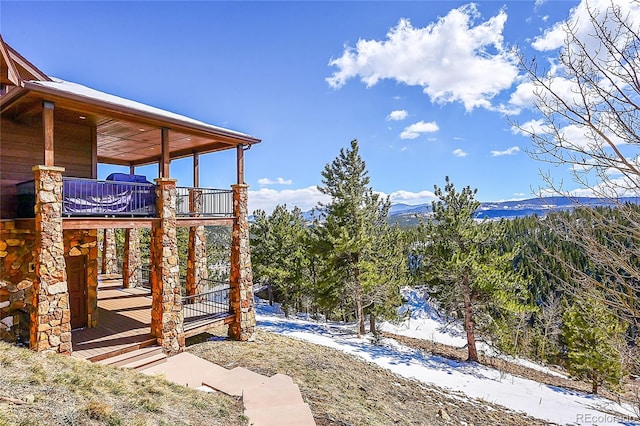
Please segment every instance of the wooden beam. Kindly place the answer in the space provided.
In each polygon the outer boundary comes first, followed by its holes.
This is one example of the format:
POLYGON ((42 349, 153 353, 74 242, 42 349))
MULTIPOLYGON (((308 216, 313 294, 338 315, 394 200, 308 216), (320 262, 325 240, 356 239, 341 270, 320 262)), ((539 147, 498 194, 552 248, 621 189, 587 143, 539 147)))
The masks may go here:
POLYGON ((142 228, 151 228, 153 223, 160 220, 156 218, 97 218, 63 218, 63 230, 82 229, 98 229, 115 228, 119 229, 142 228))
POLYGON ((42 114, 44 138, 44 166, 55 166, 54 153, 54 103, 49 101, 43 101, 43 109, 42 114))
POLYGON ((194 152, 193 155, 193 187, 197 188, 200 187, 200 183, 199 162, 199 156, 198 152, 194 152))
POLYGON ((161 140, 162 148, 160 174, 160 178, 169 178, 170 159, 169 136, 169 129, 164 126, 161 130, 161 140))
POLYGON ((244 148, 242 144, 238 144, 236 148, 237 154, 237 184, 244 184, 244 148))
POLYGON ((97 144, 97 126, 93 125, 91 128, 91 159, 92 163, 91 176, 92 179, 97 179, 98 175, 97 170, 98 162, 98 158, 97 151, 98 153, 97 144))
POLYGON ((186 227, 209 226, 232 226, 235 220, 233 217, 177 217, 176 220, 176 227, 186 227))

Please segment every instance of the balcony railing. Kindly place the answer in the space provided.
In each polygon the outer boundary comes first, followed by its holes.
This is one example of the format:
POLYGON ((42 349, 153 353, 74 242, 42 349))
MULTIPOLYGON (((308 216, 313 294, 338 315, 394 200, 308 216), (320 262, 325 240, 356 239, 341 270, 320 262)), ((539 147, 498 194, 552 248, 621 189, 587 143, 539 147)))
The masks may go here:
MULTIPOLYGON (((135 216, 152 217, 156 215, 156 202, 155 185, 148 183, 127 182, 106 180, 105 181, 89 179, 64 177, 63 181, 62 202, 62 215, 67 216, 125 216, 130 217, 135 216)), ((34 208, 36 199, 35 192, 35 182, 32 180, 18 184, 17 192, 18 202, 17 217, 34 217, 34 208)))
POLYGON ((206 292, 182 297, 182 304, 185 329, 193 328, 206 323, 211 320, 225 317, 231 314, 229 294, 230 287, 228 282, 219 282, 215 283, 209 282, 211 290, 206 292))
POLYGON ((233 216, 233 190, 228 190, 205 188, 176 187, 176 215, 180 217, 191 216, 214 217, 229 217, 233 216))
MULTIPOLYGON (((63 177, 63 199, 62 212, 64 216, 98 216, 113 217, 117 216, 132 217, 156 217, 156 192, 155 185, 147 183, 63 177)), ((180 217, 188 216, 215 217, 233 217, 233 191, 218 189, 177 187, 176 192, 177 197, 176 208, 176 215, 180 217)), ((35 182, 31 180, 17 185, 17 218, 33 218, 36 198, 35 189, 35 182)))

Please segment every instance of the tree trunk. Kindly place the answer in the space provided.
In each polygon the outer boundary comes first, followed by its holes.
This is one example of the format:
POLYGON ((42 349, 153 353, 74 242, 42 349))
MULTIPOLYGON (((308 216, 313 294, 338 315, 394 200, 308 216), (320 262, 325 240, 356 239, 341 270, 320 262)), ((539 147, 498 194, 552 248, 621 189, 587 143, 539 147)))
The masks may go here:
POLYGON ((370 321, 370 333, 375 334, 376 332, 376 321, 375 316, 374 314, 370 314, 369 323, 370 321))
POLYGON ((470 294, 470 290, 466 285, 463 291, 465 316, 464 317, 464 327, 466 332, 468 351, 468 357, 467 361, 479 362, 476 346, 474 330, 473 312, 473 308, 470 294))
POLYGON ((598 392, 598 383, 596 379, 595 379, 593 380, 592 381, 592 394, 596 395, 598 392))
POLYGON ((360 337, 366 333, 365 327, 363 310, 362 291, 360 280, 360 272, 358 268, 355 268, 354 275, 354 282, 355 286, 354 293, 356 313, 356 317, 358 333, 358 337, 360 337))

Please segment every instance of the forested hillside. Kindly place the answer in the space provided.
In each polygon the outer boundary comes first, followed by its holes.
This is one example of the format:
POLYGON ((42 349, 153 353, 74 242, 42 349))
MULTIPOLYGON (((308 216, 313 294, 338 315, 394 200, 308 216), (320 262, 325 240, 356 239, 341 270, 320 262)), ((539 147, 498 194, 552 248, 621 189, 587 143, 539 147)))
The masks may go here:
POLYGON ((638 205, 625 204, 614 207, 586 207, 550 214, 543 218, 536 216, 497 221, 477 220, 475 216, 480 203, 475 200, 475 190, 465 186, 460 192, 447 177, 443 189, 436 185, 432 216, 415 227, 401 228, 387 224, 389 202, 374 197, 368 182, 366 167, 355 142, 323 171, 324 189, 334 200, 324 208, 326 217, 309 225, 299 210, 278 206, 270 215, 256 210, 252 231, 252 258, 256 286, 265 285, 264 296, 280 302, 286 312, 306 312, 317 318, 356 322, 359 333, 365 333, 365 318, 369 318, 371 331, 376 333, 375 318, 392 318, 401 304, 400 288, 406 285, 427 286, 430 300, 444 315, 462 320, 467 338, 468 360, 478 360, 475 342, 481 340, 489 343, 503 352, 565 367, 576 377, 589 381, 595 394, 602 385, 615 390, 625 376, 640 374, 638 359, 638 328, 640 324, 640 286, 632 271, 639 270, 636 235, 630 232, 629 214, 638 214, 638 205), (598 261, 584 246, 596 242, 611 253, 598 261), (614 252, 619 257, 614 265, 610 261, 614 252), (576 234, 585 236, 586 240, 575 239, 576 234))

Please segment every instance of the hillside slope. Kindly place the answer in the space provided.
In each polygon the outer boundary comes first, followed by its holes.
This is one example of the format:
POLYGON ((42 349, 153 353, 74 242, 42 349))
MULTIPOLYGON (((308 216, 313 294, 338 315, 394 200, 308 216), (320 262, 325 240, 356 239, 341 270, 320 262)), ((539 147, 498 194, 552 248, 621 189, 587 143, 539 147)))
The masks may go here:
POLYGON ((0 341, 0 426, 29 425, 218 425, 230 426, 245 424, 240 401, 221 394, 209 394, 175 385, 159 378, 148 376, 134 371, 102 366, 71 358, 52 354, 46 356, 26 349, 19 349, 0 341), (26 403, 18 404, 7 402, 15 399, 26 403))

